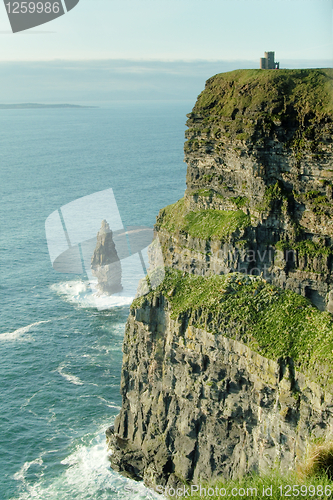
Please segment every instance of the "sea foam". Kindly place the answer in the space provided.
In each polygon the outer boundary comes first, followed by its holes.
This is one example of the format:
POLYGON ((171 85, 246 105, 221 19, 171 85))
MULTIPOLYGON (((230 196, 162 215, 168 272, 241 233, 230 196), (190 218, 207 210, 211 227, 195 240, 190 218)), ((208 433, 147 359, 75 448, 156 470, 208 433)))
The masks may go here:
POLYGON ((63 362, 57 369, 56 371, 66 380, 71 383, 75 385, 83 385, 83 382, 76 376, 72 374, 67 373, 63 371, 66 366, 63 362))
POLYGON ((26 476, 31 465, 43 463, 40 458, 26 464, 15 474, 14 478, 22 483, 20 495, 11 500, 47 500, 91 500, 95 498, 102 500, 148 500, 163 499, 164 497, 148 489, 144 485, 123 477, 113 471, 110 467, 108 452, 106 446, 104 428, 108 425, 105 423, 97 435, 93 436, 84 443, 78 444, 67 457, 60 462, 64 467, 64 471, 51 481, 44 481, 42 472, 37 482, 31 483, 26 476))
POLYGON ((29 325, 20 328, 12 332, 5 332, 0 334, 0 341, 14 341, 21 340, 30 341, 34 339, 30 336, 25 336, 25 334, 35 327, 45 323, 48 323, 52 320, 45 320, 43 321, 35 322, 29 325))
POLYGON ((110 296, 107 295, 99 294, 96 288, 97 283, 80 280, 75 280, 71 281, 58 283, 51 286, 51 289, 68 302, 79 307, 86 308, 96 308, 100 310, 110 309, 110 308, 127 306, 132 303, 135 294, 131 293, 130 295, 125 291, 114 294, 110 296))

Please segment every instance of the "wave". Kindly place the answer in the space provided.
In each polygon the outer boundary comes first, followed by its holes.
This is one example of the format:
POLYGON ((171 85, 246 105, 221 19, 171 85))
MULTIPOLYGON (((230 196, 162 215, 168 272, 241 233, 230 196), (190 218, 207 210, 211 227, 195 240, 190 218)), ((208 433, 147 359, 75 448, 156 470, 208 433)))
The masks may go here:
POLYGON ((101 400, 104 403, 110 408, 115 409, 119 411, 121 410, 121 407, 117 405, 112 401, 109 401, 104 398, 101 396, 97 396, 97 398, 101 400))
POLYGON ((69 382, 75 385, 84 385, 82 381, 77 376, 67 373, 66 373, 62 370, 67 366, 63 364, 61 364, 57 369, 56 371, 65 379, 69 382))
POLYGON ((27 473, 32 466, 36 465, 41 467, 43 464, 43 459, 41 457, 29 462, 25 462, 24 464, 18 472, 14 474, 13 478, 18 481, 24 481, 27 474, 27 473))
POLYGON ((39 464, 41 459, 25 464, 15 476, 16 479, 21 481, 21 490, 17 497, 10 500, 46 500, 89 500, 97 498, 101 500, 144 500, 164 499, 163 497, 147 489, 144 485, 123 477, 112 470, 110 466, 108 452, 106 446, 104 430, 108 424, 106 424, 98 430, 98 434, 94 436, 85 436, 82 440, 61 463, 64 468, 62 472, 52 479, 47 479, 46 471, 40 473, 38 481, 31 484, 27 477, 28 468, 34 463, 39 464), (84 445, 82 441, 87 441, 84 445))
POLYGON ((45 320, 43 321, 35 322, 31 324, 24 327, 22 327, 18 329, 13 332, 5 332, 1 334, 0 335, 0 341, 7 341, 24 340, 28 341, 29 340, 33 340, 31 336, 28 336, 23 339, 21 338, 34 327, 38 326, 41 324, 48 323, 52 321, 53 320, 45 320))
POLYGON ((125 291, 114 294, 110 296, 101 294, 99 294, 96 288, 97 282, 92 282, 80 280, 74 280, 72 281, 62 282, 51 285, 51 289, 64 298, 68 302, 83 308, 92 308, 101 310, 110 309, 116 307, 120 307, 129 306, 134 299, 135 293, 133 295, 133 291, 129 294, 125 291))

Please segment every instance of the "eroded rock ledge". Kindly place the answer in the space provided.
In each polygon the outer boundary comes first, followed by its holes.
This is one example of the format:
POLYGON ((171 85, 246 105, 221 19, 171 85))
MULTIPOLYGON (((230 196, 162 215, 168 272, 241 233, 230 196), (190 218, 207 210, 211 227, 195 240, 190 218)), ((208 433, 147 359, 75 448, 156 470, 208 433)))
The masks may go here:
POLYGON ((217 75, 208 80, 192 111, 188 116, 185 147, 185 160, 187 164, 187 189, 183 200, 160 211, 156 227, 164 249, 166 264, 195 274, 210 274, 237 271, 261 274, 280 287, 290 289, 307 297, 319 308, 333 312, 333 157, 332 138, 333 134, 332 69, 327 69, 270 71, 254 70, 239 70, 217 75), (225 258, 225 253, 221 251, 226 243, 234 258, 225 258), (250 251, 242 257, 244 250, 250 251))
POLYGON ((184 198, 160 211, 155 229, 163 250, 164 262, 168 268, 164 282, 157 290, 134 302, 126 327, 121 387, 123 401, 121 411, 107 434, 113 469, 136 479, 143 479, 148 486, 207 481, 219 476, 234 478, 252 470, 265 471, 272 466, 280 466, 282 470, 293 468, 316 438, 331 440, 333 435, 333 327, 331 314, 333 310, 333 141, 332 70, 287 70, 275 71, 243 70, 217 75, 209 80, 188 117, 184 158, 188 164, 187 187, 184 198))
POLYGON ((333 433, 333 399, 331 394, 296 370, 292 358, 268 359, 255 352, 243 343, 226 336, 235 336, 232 327, 223 334, 192 326, 190 312, 172 319, 172 308, 165 294, 156 292, 145 299, 139 307, 132 308, 126 328, 121 388, 123 404, 114 426, 107 431, 108 444, 112 451, 111 464, 114 469, 137 480, 143 479, 146 485, 153 487, 157 485, 174 485, 185 481, 197 484, 221 476, 227 478, 240 476, 249 471, 266 471, 270 467, 279 465, 283 471, 292 468, 304 455, 308 444, 316 438, 325 438, 333 433))

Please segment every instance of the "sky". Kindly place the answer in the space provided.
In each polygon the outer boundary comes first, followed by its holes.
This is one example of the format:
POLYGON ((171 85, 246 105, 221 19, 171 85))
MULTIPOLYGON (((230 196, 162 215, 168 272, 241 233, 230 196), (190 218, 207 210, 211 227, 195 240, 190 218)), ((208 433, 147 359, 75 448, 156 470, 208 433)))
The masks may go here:
POLYGON ((127 59, 144 60, 248 60, 258 61, 264 50, 276 50, 277 60, 298 59, 332 59, 332 0, 80 0, 76 7, 61 17, 41 26, 19 33, 12 34, 4 3, 0 11, 0 61, 34 61, 59 59, 64 60, 127 59))
POLYGON ((62 102, 105 101, 119 99, 195 99, 204 86, 205 80, 217 73, 239 68, 257 68, 264 51, 275 51, 276 59, 283 68, 320 67, 331 67, 333 59, 332 26, 333 0, 80 0, 76 7, 57 19, 32 29, 12 34, 4 3, 0 7, 0 103, 16 102, 62 102))

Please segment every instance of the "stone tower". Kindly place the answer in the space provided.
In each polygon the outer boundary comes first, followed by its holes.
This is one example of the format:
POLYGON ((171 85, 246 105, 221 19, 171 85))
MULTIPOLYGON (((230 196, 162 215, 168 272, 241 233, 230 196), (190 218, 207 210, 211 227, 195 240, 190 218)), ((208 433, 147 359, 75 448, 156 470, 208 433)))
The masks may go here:
POLYGON ((275 62, 275 52, 273 51, 268 51, 270 52, 265 52, 265 57, 261 58, 260 61, 260 69, 279 69, 279 62, 275 62))

